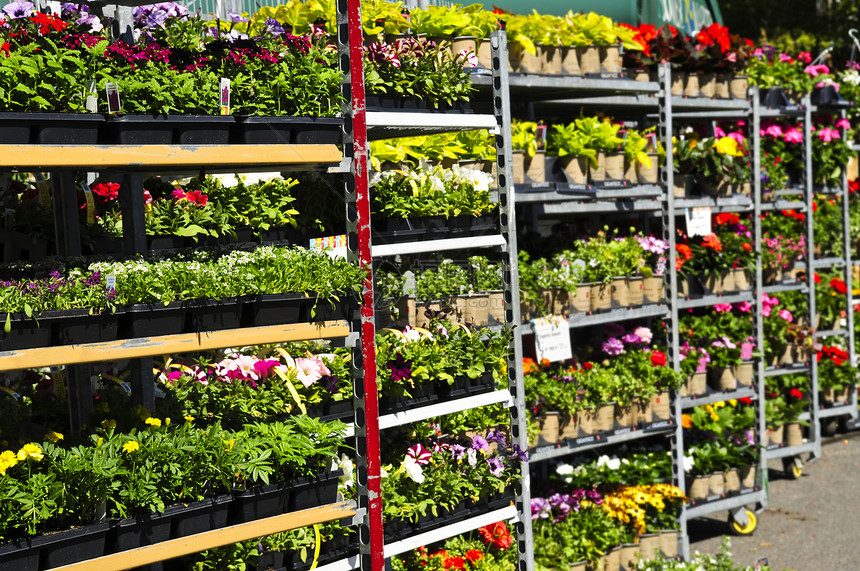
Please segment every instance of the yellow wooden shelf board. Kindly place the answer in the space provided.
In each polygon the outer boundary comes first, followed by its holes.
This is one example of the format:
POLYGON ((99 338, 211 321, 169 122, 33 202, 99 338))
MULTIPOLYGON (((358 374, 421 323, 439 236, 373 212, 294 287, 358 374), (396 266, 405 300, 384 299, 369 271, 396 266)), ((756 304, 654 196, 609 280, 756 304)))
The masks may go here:
POLYGON ((253 168, 261 171, 306 164, 329 165, 339 164, 343 153, 334 145, 283 145, 279 144, 261 145, 249 144, 245 145, 91 145, 0 145, 0 168, 27 168, 44 170, 73 169, 86 169, 99 170, 110 169, 151 171, 166 167, 175 168, 253 168))
POLYGON ((0 371, 68 364, 76 364, 144 357, 231 347, 342 337, 349 335, 350 327, 345 320, 314 323, 306 323, 243 328, 200 333, 179 334, 75 345, 69 345, 0 352, 0 371))
POLYGON ((271 517, 159 543, 56 568, 54 570, 71 571, 98 570, 103 571, 120 571, 167 560, 221 546, 265 536, 297 528, 353 516, 356 512, 353 502, 341 502, 271 517))

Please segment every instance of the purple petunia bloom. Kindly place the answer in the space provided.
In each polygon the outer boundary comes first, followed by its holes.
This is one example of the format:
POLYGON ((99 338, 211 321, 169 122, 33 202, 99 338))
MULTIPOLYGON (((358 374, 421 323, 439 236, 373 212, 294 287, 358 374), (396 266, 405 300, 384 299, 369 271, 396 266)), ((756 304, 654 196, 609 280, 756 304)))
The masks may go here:
POLYGON ((642 344, 643 340, 638 336, 632 333, 624 335, 621 339, 621 341, 626 344, 642 344))
POLYGON ((592 490, 586 493, 587 500, 597 505, 602 505, 603 501, 603 498, 599 492, 592 490))
POLYGON ((465 453, 466 449, 462 446, 458 444, 452 444, 450 448, 453 459, 458 460, 462 459, 465 453))
POLYGON ((539 498, 531 498, 531 505, 532 519, 548 519, 550 515, 550 506, 546 499, 537 497, 539 498))
POLYGON ((411 378, 411 372, 412 360, 405 360, 402 354, 398 353, 393 361, 389 361, 385 366, 392 372, 392 379, 396 382, 400 382, 411 378))
POLYGON ((490 467, 490 471, 493 476, 498 477, 501 475, 504 470, 504 464, 500 457, 492 457, 487 460, 488 464, 490 467))
POLYGON ((497 443, 502 447, 506 446, 506 440, 505 436, 502 432, 497 430, 493 430, 488 433, 487 437, 487 441, 491 443, 497 443))
POLYGON ((511 459, 515 459, 524 462, 528 462, 528 457, 526 452, 520 448, 518 444, 514 443, 513 447, 513 451, 510 456, 511 459))
POLYGON ((477 451, 488 451, 489 448, 488 443, 483 437, 479 435, 475 435, 472 439, 471 448, 477 451))
POLYGON ((246 23, 250 21, 248 18, 244 17, 240 14, 227 10, 226 14, 229 19, 233 24, 240 23, 246 23))
POLYGON ((618 339, 614 337, 610 337, 602 346, 602 349, 607 355, 612 356, 616 356, 624 353, 624 346, 622 342, 618 339))
POLYGON ((35 5, 31 2, 24 0, 16 0, 4 6, 2 10, 5 12, 10 19, 17 19, 26 18, 32 15, 35 11, 35 5))
POLYGON ((281 24, 277 20, 270 18, 268 18, 265 23, 264 33, 276 37, 284 34, 285 31, 281 24))

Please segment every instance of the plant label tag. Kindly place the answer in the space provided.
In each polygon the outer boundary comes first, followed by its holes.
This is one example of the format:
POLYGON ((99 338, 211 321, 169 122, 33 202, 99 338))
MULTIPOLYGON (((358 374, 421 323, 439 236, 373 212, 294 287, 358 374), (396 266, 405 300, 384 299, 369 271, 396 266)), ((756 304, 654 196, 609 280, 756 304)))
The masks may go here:
POLYGON ((65 383, 64 372, 58 369, 54 372, 53 367, 50 375, 53 382, 53 390, 58 399, 62 402, 65 402, 67 397, 67 392, 65 383))
POLYGON ((97 88, 96 82, 94 80, 90 80, 88 83, 85 102, 85 108, 88 113, 95 113, 98 111, 97 88))
POLYGON ((711 233, 711 207, 696 207, 692 208, 686 208, 685 212, 687 231, 687 236, 705 236, 711 233))
POLYGON ((416 285, 415 274, 411 270, 407 270, 403 275, 404 280, 403 291, 402 293, 409 296, 414 296, 416 293, 416 285))
POLYGON ((536 129, 536 140, 537 150, 543 150, 546 148, 545 145, 547 133, 547 124, 539 123, 536 129))
POLYGON ((109 114, 117 114, 121 112, 121 104, 119 90, 115 84, 108 82, 105 87, 107 104, 109 114))
POLYGON ((95 207, 93 194, 89 186, 86 183, 82 182, 80 184, 86 201, 87 221, 87 225, 93 225, 95 221, 95 207))
POLYGON ((29 178, 35 185, 38 191, 40 204, 49 212, 52 208, 51 197, 48 183, 42 173, 30 173, 29 178))
POLYGON ((221 77, 220 82, 220 103, 221 115, 230 115, 230 101, 231 79, 221 77))
POLYGON ((4 386, 0 386, 0 392, 3 392, 9 395, 17 401, 20 401, 21 397, 20 395, 10 388, 4 386))
POLYGON ((561 315, 554 315, 547 318, 540 318, 532 320, 532 325, 535 335, 536 356, 538 361, 546 359, 552 362, 568 360, 572 358, 572 352, 568 319, 561 315))
POLYGON ((345 259, 347 256, 347 238, 345 234, 344 235, 330 236, 318 238, 314 238, 310 240, 309 249, 313 251, 326 252, 331 257, 335 259, 345 259))
POLYGON ((114 275, 109 275, 107 276, 106 277, 106 289, 109 290, 116 290, 116 276, 114 275))

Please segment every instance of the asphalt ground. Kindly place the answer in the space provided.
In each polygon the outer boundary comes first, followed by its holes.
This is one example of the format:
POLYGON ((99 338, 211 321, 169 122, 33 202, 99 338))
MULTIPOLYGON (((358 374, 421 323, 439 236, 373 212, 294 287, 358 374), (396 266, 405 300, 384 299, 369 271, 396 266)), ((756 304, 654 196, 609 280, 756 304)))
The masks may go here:
POLYGON ((781 460, 769 463, 769 506, 757 513, 758 523, 753 535, 733 536, 727 524, 728 512, 689 521, 690 551, 712 554, 718 553, 723 536, 729 535, 735 563, 752 566, 762 559, 766 559, 772 570, 817 571, 847 571, 860 570, 860 431, 853 431, 822 439, 822 458, 804 464, 800 479, 791 479, 783 472, 781 460))

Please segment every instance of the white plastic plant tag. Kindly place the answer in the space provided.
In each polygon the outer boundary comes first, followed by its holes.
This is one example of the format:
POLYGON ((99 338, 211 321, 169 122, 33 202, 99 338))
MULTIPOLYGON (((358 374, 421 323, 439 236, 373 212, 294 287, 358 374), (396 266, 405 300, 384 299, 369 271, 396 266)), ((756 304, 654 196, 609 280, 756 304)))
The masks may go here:
POLYGON ((536 356, 538 361, 546 359, 551 362, 562 361, 572 358, 569 323, 566 317, 561 315, 555 315, 545 318, 539 318, 532 320, 532 325, 535 335, 536 356))
POLYGON ((98 111, 97 88, 96 82, 92 80, 88 82, 85 103, 85 108, 88 113, 95 113, 98 111))
POLYGON ((115 84, 108 82, 105 87, 107 104, 109 114, 117 114, 121 112, 121 104, 119 90, 115 84))
POLYGON ((705 236, 712 233, 711 226, 711 207, 696 207, 685 209, 687 232, 687 236, 697 236, 695 235, 705 236))
POLYGON ((539 123, 536 129, 536 138, 537 150, 544 150, 546 147, 547 125, 539 123))
POLYGON ((116 290, 116 276, 114 275, 109 275, 107 276, 106 277, 106 289, 111 290, 116 290))
POLYGON ((48 182, 41 172, 29 173, 29 178, 35 185, 38 191, 40 204, 49 212, 52 208, 52 204, 50 190, 48 182))
POLYGON ((221 77, 220 82, 220 103, 221 115, 230 115, 230 101, 231 83, 230 79, 221 77))

